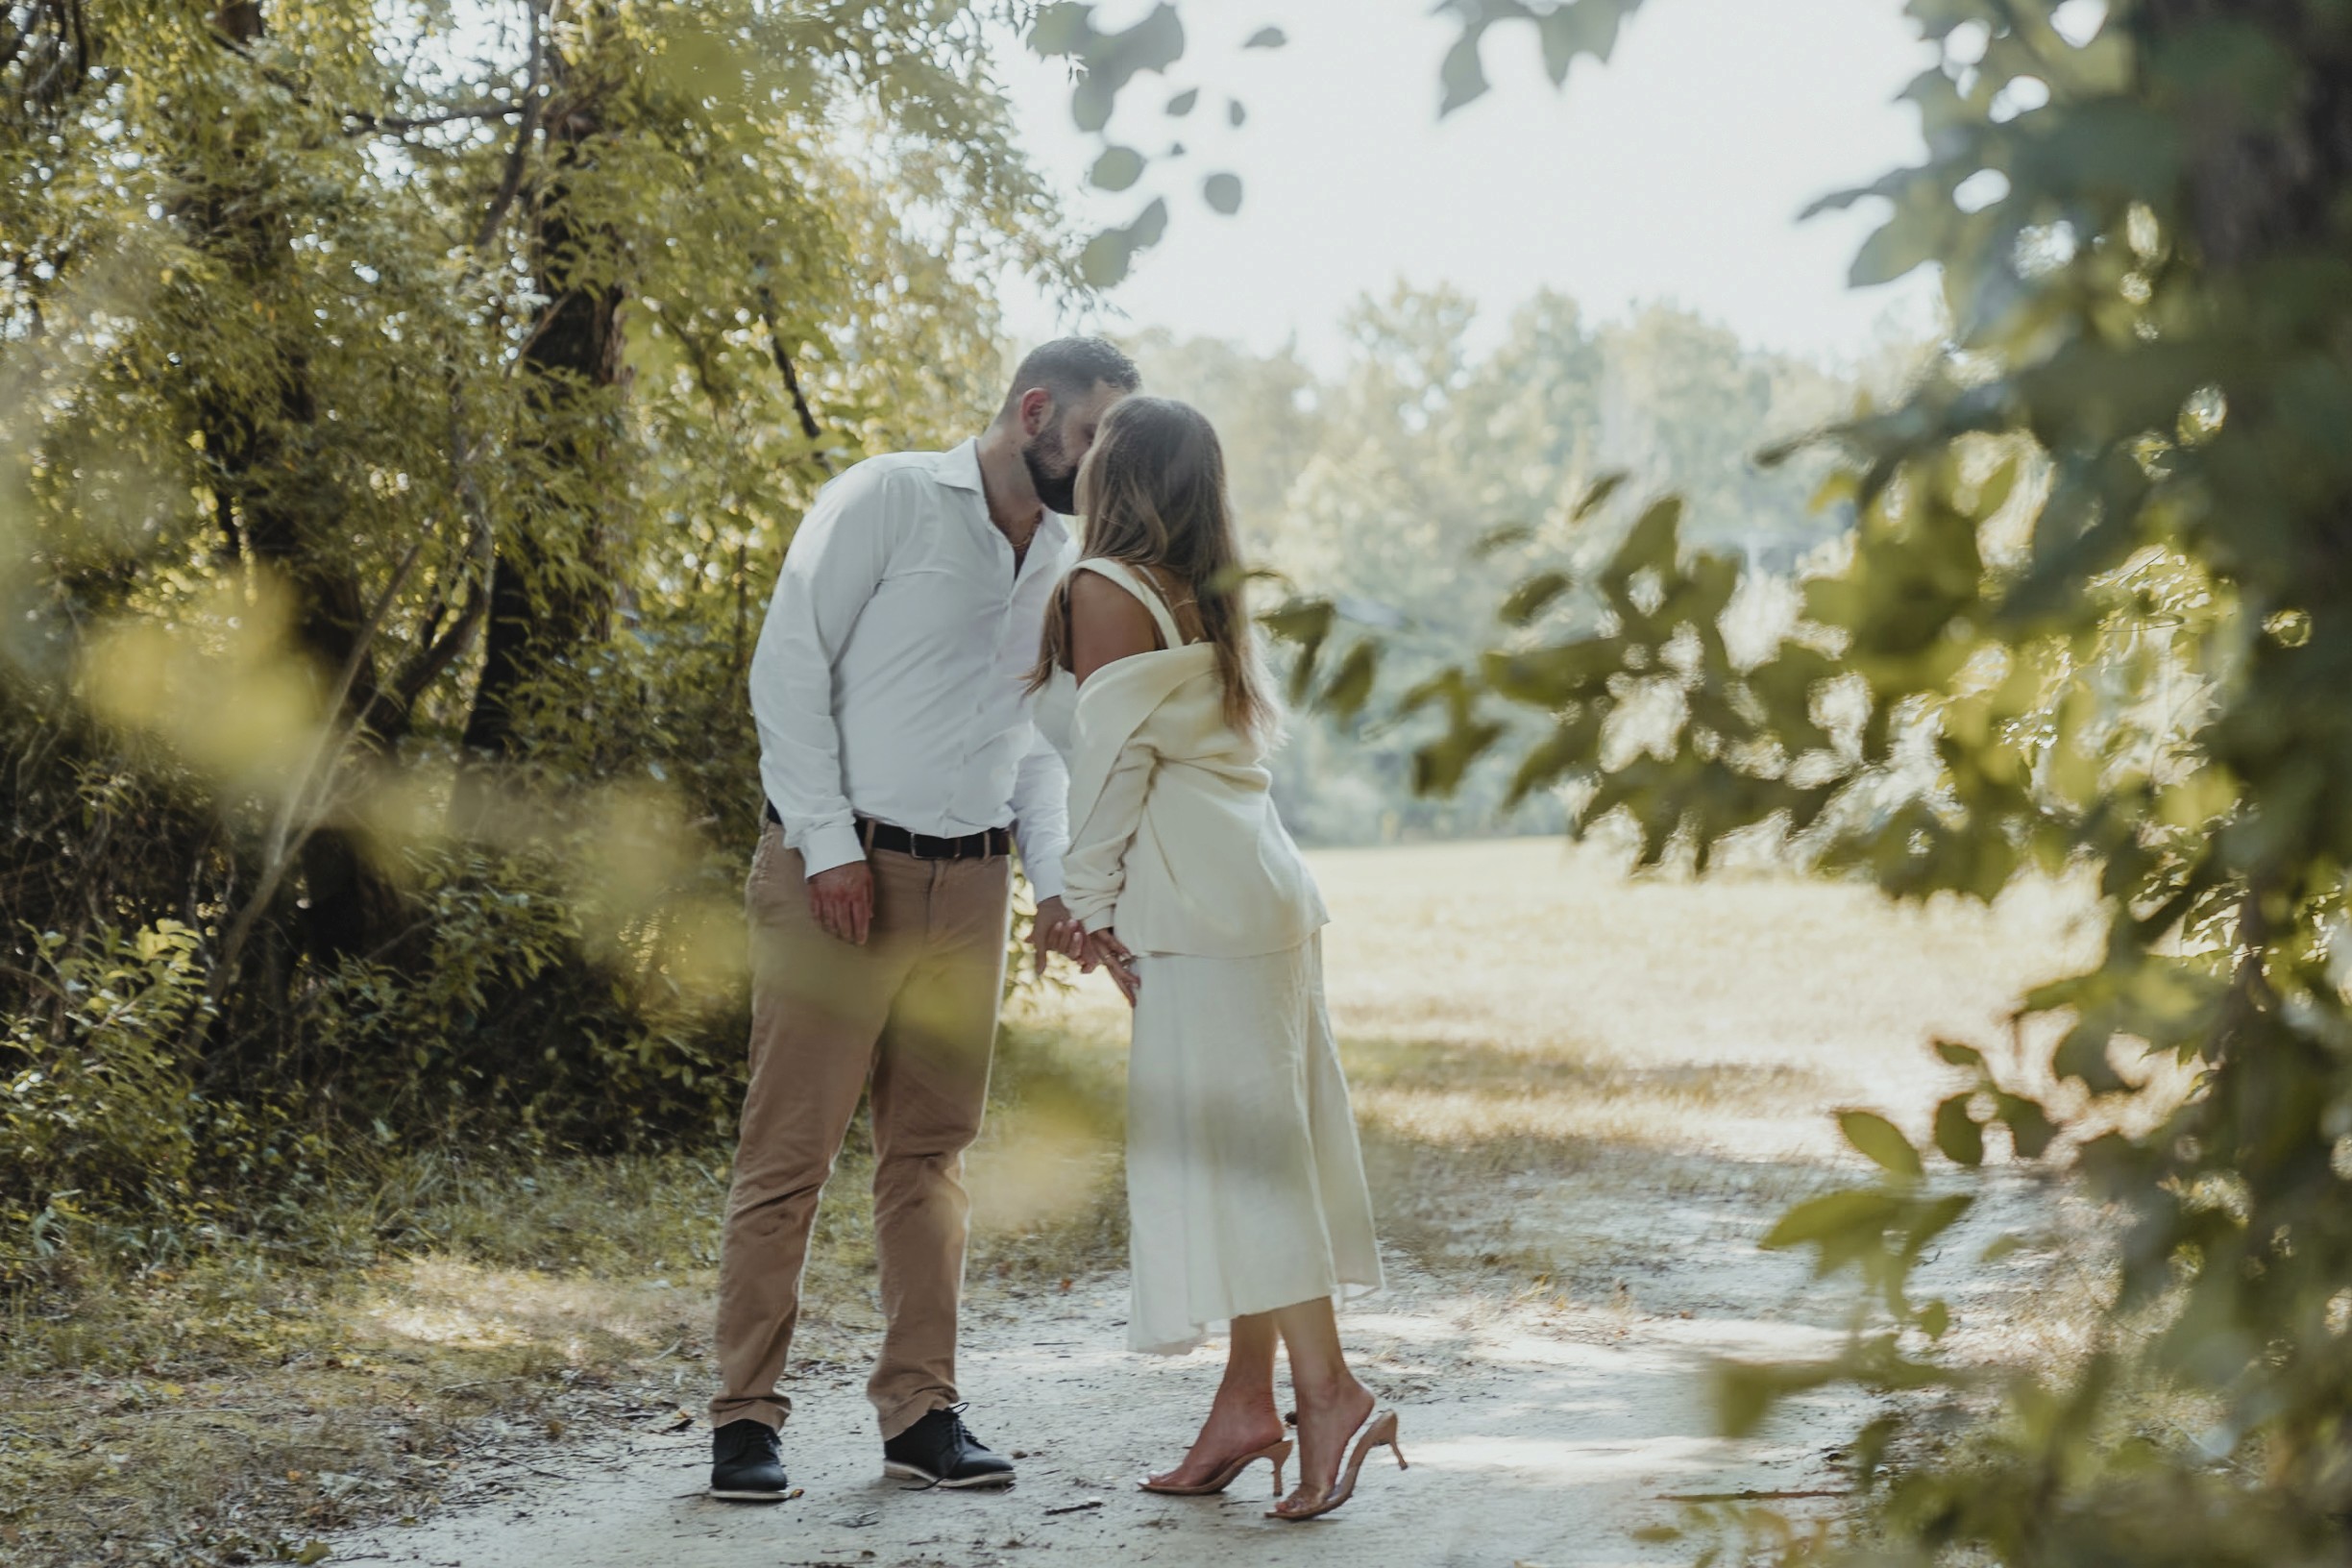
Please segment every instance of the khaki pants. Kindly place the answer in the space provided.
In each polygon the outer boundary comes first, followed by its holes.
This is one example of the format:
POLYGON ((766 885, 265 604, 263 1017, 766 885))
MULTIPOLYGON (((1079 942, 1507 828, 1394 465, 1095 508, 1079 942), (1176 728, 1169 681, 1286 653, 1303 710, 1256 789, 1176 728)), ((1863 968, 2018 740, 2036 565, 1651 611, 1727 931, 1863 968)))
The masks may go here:
POLYGON ((1012 877, 1008 859, 926 861, 884 850, 871 854, 876 904, 868 943, 858 947, 827 934, 810 914, 802 860, 767 823, 746 890, 754 983, 750 1071, 723 1239, 716 1345, 722 1386, 710 1409, 714 1427, 748 1417, 780 1427, 792 1407, 776 1387, 789 1355, 813 1219, 859 1099, 870 1081, 875 1242, 887 1333, 868 1389, 888 1440, 931 1411, 957 1403, 954 1356, 969 1203, 961 1183, 962 1155, 980 1130, 1005 960, 1012 877))

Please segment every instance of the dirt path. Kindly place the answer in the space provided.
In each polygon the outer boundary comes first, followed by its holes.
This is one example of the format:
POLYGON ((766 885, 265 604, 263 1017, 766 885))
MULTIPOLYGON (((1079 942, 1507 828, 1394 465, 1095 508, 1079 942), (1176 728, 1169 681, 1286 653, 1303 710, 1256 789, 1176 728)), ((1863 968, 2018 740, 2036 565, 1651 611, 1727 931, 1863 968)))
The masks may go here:
MULTIPOLYGON (((1214 1387, 1216 1351, 1167 1361, 1124 1353, 1124 1274, 1091 1274, 1065 1294, 979 1282, 968 1311, 963 1381, 976 1431, 1020 1459, 1020 1484, 1005 1496, 921 1493, 882 1478, 860 1365, 801 1362, 785 1458, 802 1497, 771 1508, 704 1500, 708 1433, 665 1406, 604 1424, 602 1436, 511 1442, 502 1458, 472 1464, 471 1503, 332 1540, 333 1559, 457 1568, 671 1568, 1261 1562, 1293 1568, 1497 1568, 1690 1562, 1694 1543, 1636 1536, 1687 1519, 1678 1497, 1839 1491, 1838 1447, 1868 1418, 1859 1395, 1832 1392, 1786 1407, 1759 1441, 1716 1439, 1702 1375, 1711 1358, 1814 1356, 1832 1347, 1849 1290, 1809 1281, 1804 1261, 1753 1245, 1786 1200, 1854 1172, 1824 1115, 1834 1104, 1874 1103, 1917 1129, 1949 1078, 1924 1047, 1938 1034, 1999 1044, 2004 1006, 2070 940, 2061 905, 1895 912, 1860 890, 1767 878, 1711 884, 1626 883, 1605 869, 1525 843, 1316 856, 1333 907, 1332 992, 1361 1119, 1390 1176, 1380 1196, 1392 1286, 1344 1312, 1342 1329, 1367 1381, 1401 1410, 1409 1472, 1372 1469, 1358 1499, 1330 1520, 1298 1527, 1265 1519, 1262 1467, 1220 1500, 1172 1500, 1135 1493, 1131 1478, 1177 1458, 1214 1387)), ((2033 1177, 2001 1171, 1939 1264, 1967 1326, 2043 1266, 2029 1251, 1990 1272, 1972 1262, 1993 1235, 2038 1227, 2047 1205, 2033 1177)), ((1044 1027, 1116 1059, 1124 1017, 1107 996, 1081 992, 1038 1014, 1044 1027)), ((982 1160, 978 1207, 1003 1211, 1013 1198, 982 1160)), ((1028 1136, 1006 1120, 991 1158, 1015 1164, 1028 1136)), ((1836 1506, 1813 1497, 1789 1504, 1800 1514, 1836 1506)), ((864 1354, 858 1331, 836 1353, 864 1354)))
POLYGON ((798 1409, 787 1432, 787 1464, 805 1495, 776 1507, 729 1506, 701 1498, 709 1438, 702 1428, 616 1435, 522 1469, 504 1496, 443 1512, 421 1526, 362 1531, 334 1542, 334 1561, 375 1560, 446 1568, 722 1568, 866 1563, 969 1568, 1026 1562, 1205 1564, 1239 1559, 1282 1565, 1620 1564, 1688 1561, 1688 1546, 1635 1544, 1632 1531, 1680 1516, 1670 1495, 1830 1489, 1843 1484, 1823 1450, 1855 1426, 1852 1409, 1825 1400, 1760 1443, 1729 1444, 1712 1437, 1697 1372, 1709 1355, 1802 1353, 1826 1338, 1818 1329, 1482 1299, 1410 1277, 1347 1313, 1347 1335, 1383 1396, 1400 1407, 1409 1471, 1368 1467, 1359 1497, 1332 1519, 1296 1527, 1262 1517, 1270 1479, 1260 1466, 1222 1498, 1182 1501, 1135 1493, 1130 1479, 1176 1458, 1216 1378, 1213 1351, 1166 1361, 1123 1353, 1124 1286, 1109 1278, 1027 1302, 1003 1297, 975 1312, 963 1369, 973 1422, 986 1439, 1023 1454, 1018 1486, 1000 1496, 919 1491, 882 1478, 860 1368, 811 1366, 797 1379, 798 1409))

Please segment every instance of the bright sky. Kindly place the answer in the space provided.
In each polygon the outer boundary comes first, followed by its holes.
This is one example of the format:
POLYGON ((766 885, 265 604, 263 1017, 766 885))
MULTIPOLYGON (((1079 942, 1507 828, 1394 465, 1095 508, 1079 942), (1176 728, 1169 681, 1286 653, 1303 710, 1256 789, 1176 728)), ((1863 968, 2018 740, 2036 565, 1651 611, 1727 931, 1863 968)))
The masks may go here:
MULTIPOLYGON (((1066 65, 1009 49, 1002 65, 1028 145, 1090 228, 1129 219, 1153 193, 1170 195, 1170 233, 1112 297, 1131 324, 1233 338, 1263 351, 1294 334, 1312 359, 1335 355, 1336 316, 1359 293, 1384 291, 1396 281, 1456 283, 1480 300, 1487 331, 1540 285, 1564 291, 1604 318, 1649 301, 1673 301, 1731 326, 1753 342, 1832 359, 1859 357, 1885 323, 1920 334, 1936 320, 1930 273, 1869 292, 1848 289, 1845 269, 1881 206, 1795 223, 1807 202, 1923 156, 1915 115, 1894 97, 1933 58, 1892 0, 1646 0, 1605 68, 1580 59, 1563 95, 1551 89, 1530 27, 1497 28, 1484 54, 1492 93, 1439 123, 1437 66, 1454 35, 1426 0, 1182 0, 1189 48, 1167 79, 1141 75, 1124 95, 1111 135, 1150 153, 1181 138, 1190 156, 1153 166, 1139 187, 1113 197, 1084 189, 1098 144, 1071 125, 1066 65), (1220 169, 1242 176, 1247 195, 1237 217, 1218 217, 1198 200, 1200 180, 1220 169), (1285 49, 1243 52, 1239 42, 1267 22, 1289 35, 1285 49), (1160 109, 1175 90, 1205 88, 1188 119, 1167 120, 1160 109), (1226 95, 1246 104, 1245 127, 1227 126, 1226 95)), ((1016 282, 1006 293, 1011 328, 1027 340, 1095 323, 1061 319, 1035 287, 1016 282)), ((1142 15, 1149 0, 1111 0, 1097 15, 1107 29, 1142 15)))

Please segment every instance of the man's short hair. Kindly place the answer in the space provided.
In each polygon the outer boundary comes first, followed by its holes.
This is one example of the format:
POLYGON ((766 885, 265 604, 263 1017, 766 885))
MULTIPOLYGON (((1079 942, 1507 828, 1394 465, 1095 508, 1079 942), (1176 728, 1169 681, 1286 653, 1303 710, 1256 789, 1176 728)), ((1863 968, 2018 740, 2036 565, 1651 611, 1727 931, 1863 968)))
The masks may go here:
POLYGON ((1131 358, 1113 344, 1099 337, 1067 337, 1048 342, 1026 355, 1017 367, 1004 407, 1010 413, 1027 390, 1042 387, 1050 393, 1057 407, 1066 407, 1090 394, 1097 384, 1110 383, 1124 393, 1134 393, 1141 386, 1140 373, 1131 358))

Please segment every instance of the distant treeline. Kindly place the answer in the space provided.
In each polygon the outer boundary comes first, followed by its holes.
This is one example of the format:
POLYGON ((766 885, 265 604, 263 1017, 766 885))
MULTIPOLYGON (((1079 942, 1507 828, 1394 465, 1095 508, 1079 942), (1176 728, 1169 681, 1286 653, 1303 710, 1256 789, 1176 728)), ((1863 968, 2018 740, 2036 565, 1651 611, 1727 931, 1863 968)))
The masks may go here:
MULTIPOLYGON (((1577 523, 1570 515, 1579 493, 1606 472, 1627 473, 1626 494, 1679 493, 1686 506, 1683 539, 1697 547, 1733 551, 1766 573, 1785 576, 1850 526, 1848 506, 1813 504, 1831 459, 1824 451, 1765 468, 1757 453, 1852 412, 1858 396, 1894 387, 1917 355, 1890 342, 1873 363, 1847 371, 1749 346, 1730 331, 1681 308, 1654 305, 1621 322, 1592 322, 1570 298, 1547 291, 1518 307, 1487 349, 1470 300, 1457 290, 1400 287, 1347 312, 1344 362, 1326 373, 1288 350, 1262 355, 1221 341, 1148 332, 1131 344, 1154 390, 1198 404, 1223 432, 1237 506, 1255 560, 1384 634, 1384 685, 1399 689, 1497 636, 1495 611, 1535 560, 1598 561, 1630 520, 1622 508, 1577 523)), ((1562 810, 1549 796, 1502 811, 1509 769, 1499 760, 1475 768, 1457 794, 1441 798, 1415 796, 1409 756, 1431 726, 1355 724, 1301 714, 1275 772, 1286 817, 1304 841, 1336 845, 1561 828, 1562 810)), ((1261 588, 1262 605, 1278 601, 1280 588, 1261 588)))

